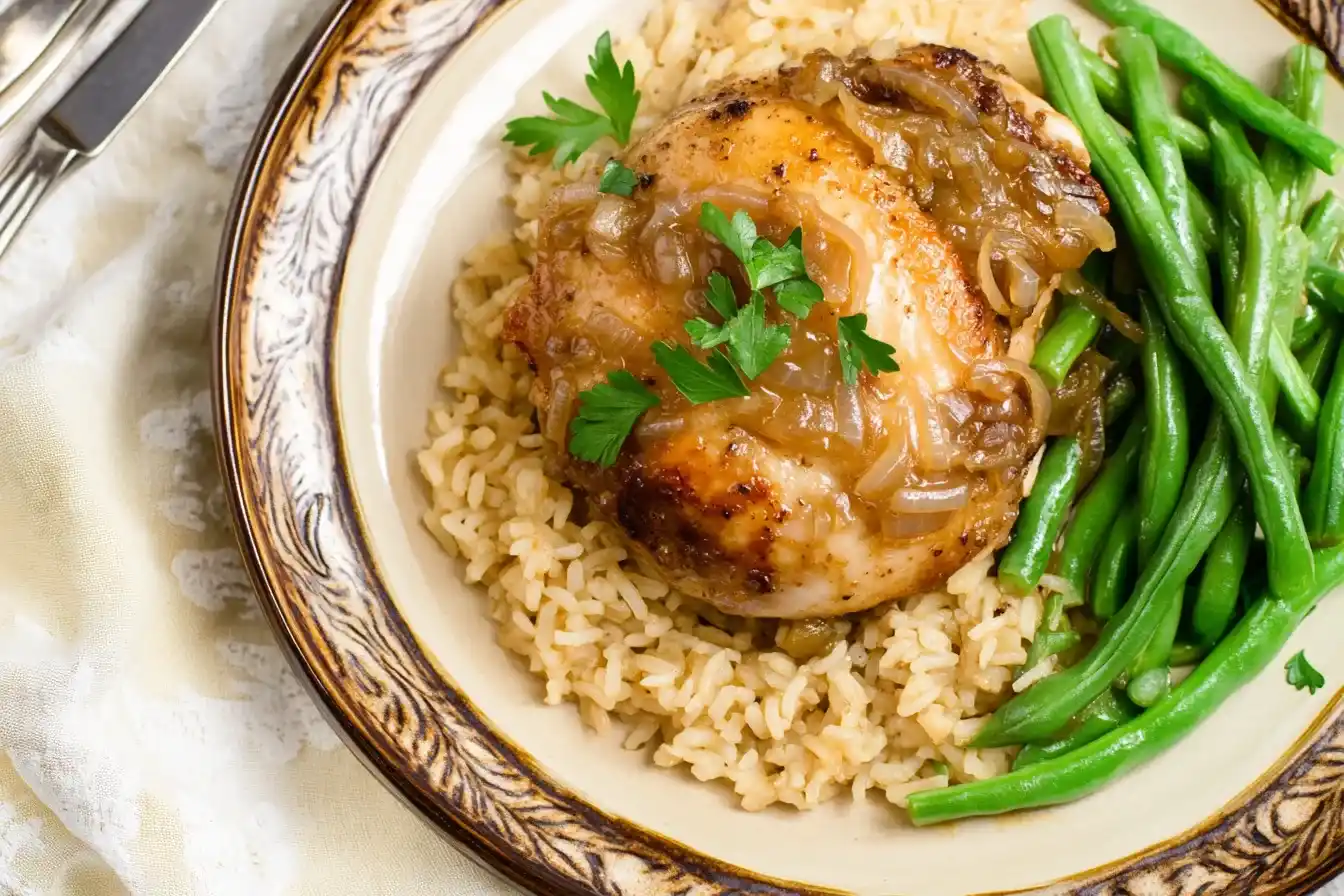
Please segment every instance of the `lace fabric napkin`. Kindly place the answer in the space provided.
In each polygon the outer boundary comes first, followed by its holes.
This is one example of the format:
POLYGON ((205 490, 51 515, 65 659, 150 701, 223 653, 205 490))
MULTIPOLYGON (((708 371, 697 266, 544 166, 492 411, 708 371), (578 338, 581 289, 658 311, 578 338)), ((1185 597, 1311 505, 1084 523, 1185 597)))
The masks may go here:
POLYGON ((271 90, 327 5, 323 0, 229 0, 198 43, 103 158, 77 174, 49 200, 0 265, 0 788, 0 894, 147 894, 451 894, 455 896, 505 896, 515 892, 457 853, 368 775, 322 720, 272 640, 234 545, 214 453, 209 375, 212 286, 219 238, 237 169, 271 90))
POLYGON ((238 167, 270 93, 328 4, 319 0, 229 0, 188 55, 104 157, 78 173, 50 198, 0 265, 0 764, 0 894, 407 894, 507 894, 515 892, 460 855, 379 785, 337 739, 290 671, 261 616, 232 537, 214 453, 209 375, 212 286, 221 230, 238 167))

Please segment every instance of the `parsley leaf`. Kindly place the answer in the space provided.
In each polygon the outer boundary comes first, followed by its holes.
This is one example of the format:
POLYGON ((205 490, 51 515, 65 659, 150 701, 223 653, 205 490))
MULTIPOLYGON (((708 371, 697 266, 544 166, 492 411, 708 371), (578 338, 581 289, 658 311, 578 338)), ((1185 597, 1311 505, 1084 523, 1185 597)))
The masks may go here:
POLYGON ((726 326, 729 350, 738 367, 751 381, 757 379, 790 343, 790 328, 786 325, 766 326, 764 296, 760 291, 753 291, 751 301, 726 326))
POLYGON ((717 271, 710 274, 708 280, 707 297, 711 305, 725 320, 729 320, 736 316, 739 310, 736 296, 731 282, 728 277, 717 271))
POLYGON ((701 364, 684 346, 663 342, 653 343, 652 349, 656 363, 666 371, 676 389, 694 405, 698 405, 727 398, 748 396, 749 391, 730 361, 720 349, 709 355, 707 364, 701 364))
POLYGON ((755 223, 747 212, 739 209, 730 220, 723 211, 711 203, 702 203, 700 223, 701 228, 717 238, 743 263, 752 289, 759 290, 774 287, 776 299, 782 308, 803 320, 808 316, 812 307, 824 298, 822 290, 807 274, 803 250, 803 236, 801 228, 796 228, 782 246, 776 246, 767 239, 758 236, 755 223))
POLYGON ((784 282, 774 286, 775 299, 781 308, 804 321, 809 315, 812 307, 823 300, 823 291, 819 285, 808 279, 797 279, 784 282))
POLYGON ((635 75, 633 65, 629 60, 622 69, 614 58, 610 33, 605 31, 597 40, 593 55, 588 58, 591 72, 585 80, 589 90, 609 118, 614 134, 623 146, 629 142, 632 128, 641 95, 635 88, 635 75))
POLYGON ((702 229, 714 236, 738 258, 745 265, 750 264, 757 239, 757 230, 754 222, 746 211, 740 209, 735 213, 730 221, 725 213, 712 203, 706 202, 701 205, 700 225, 702 229))
POLYGON ((728 342, 730 335, 728 324, 714 324, 703 319, 697 318, 685 323, 684 328, 696 346, 702 349, 710 349, 728 342))
POLYGON ((715 324, 702 318, 697 318, 687 322, 684 327, 696 346, 703 349, 711 349, 728 341, 732 335, 728 325, 739 313, 736 297, 730 280, 721 273, 713 271, 710 275, 706 296, 710 304, 724 319, 724 324, 715 324))
POLYGON ((727 324, 738 312, 737 301, 730 280, 718 271, 710 274, 706 297, 711 306, 723 317, 725 323, 717 324, 703 318, 696 318, 685 323, 684 328, 691 337, 693 344, 703 349, 710 349, 726 342, 729 337, 727 324))
POLYGON ((807 277, 802 250, 802 229, 795 229, 783 246, 776 247, 768 239, 758 238, 753 245, 751 259, 745 263, 749 279, 755 289, 762 289, 795 279, 807 277))
POLYGON ((605 114, 594 111, 569 100, 543 93, 543 99, 554 117, 534 116, 515 119, 507 122, 504 140, 521 147, 530 146, 530 156, 554 150, 553 167, 560 168, 576 159, 602 137, 613 136, 623 145, 628 144, 641 93, 636 89, 633 65, 628 60, 622 69, 612 54, 610 33, 604 33, 598 40, 589 62, 591 73, 585 77, 588 89, 605 114))
POLYGON ((1300 651, 1291 658, 1285 666, 1287 683, 1298 690, 1307 690, 1313 695, 1326 684, 1324 676, 1310 664, 1305 655, 1305 651, 1300 651))
POLYGON ((606 382, 579 393, 579 411, 571 426, 569 452, 578 459, 597 463, 606 468, 614 464, 624 443, 641 415, 660 404, 660 400, 628 370, 617 370, 608 374, 606 382))
POLYGON ((864 366, 872 373, 891 372, 899 370, 899 366, 893 358, 895 347, 868 335, 866 331, 867 315, 862 313, 838 319, 838 344, 844 382, 850 385, 855 385, 864 366))
POLYGON ((507 123, 504 141, 520 146, 532 146, 528 155, 537 155, 550 150, 555 150, 553 165, 556 169, 575 160, 597 140, 614 133, 611 121, 604 116, 566 99, 557 99, 543 92, 544 101, 555 117, 536 116, 514 119, 507 123))
POLYGON ((606 164, 602 172, 598 188, 599 192, 627 197, 632 196, 637 182, 637 177, 634 171, 628 168, 616 159, 610 159, 606 164))

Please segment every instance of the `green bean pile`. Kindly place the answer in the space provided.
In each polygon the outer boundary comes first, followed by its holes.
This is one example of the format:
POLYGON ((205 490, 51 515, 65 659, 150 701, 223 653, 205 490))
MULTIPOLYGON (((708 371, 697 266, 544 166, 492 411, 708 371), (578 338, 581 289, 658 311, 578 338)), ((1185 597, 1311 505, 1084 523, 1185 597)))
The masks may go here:
POLYGON ((1318 169, 1333 174, 1344 165, 1344 148, 1321 132, 1326 57, 1314 47, 1296 46, 1286 57, 1277 98, 1266 95, 1184 30, 1136 0, 1090 0, 1093 10, 1116 27, 1098 53, 1082 47, 1069 20, 1056 15, 1034 26, 1029 38, 1050 102, 1077 125, 1111 201, 1122 249, 1111 264, 1088 264, 1087 280, 1143 325, 1142 346, 1126 350, 1091 303, 1064 299, 1032 362, 1050 387, 1058 389, 1089 356, 1111 359, 1105 402, 1107 456, 1090 476, 1078 438, 1063 436, 1049 442, 1010 543, 999 558, 999 582, 1019 594, 1047 587, 1043 618, 1021 675, 1053 655, 1069 661, 1000 707, 978 735, 974 747, 1021 746, 1011 772, 999 778, 911 794, 909 814, 920 825, 1064 802, 1086 795, 1180 739, 1237 689, 1269 666, 1322 595, 1344 583, 1344 271, 1340 270, 1344 203, 1331 194, 1310 205, 1318 169), (1163 88, 1162 63, 1190 77, 1176 111, 1163 88))

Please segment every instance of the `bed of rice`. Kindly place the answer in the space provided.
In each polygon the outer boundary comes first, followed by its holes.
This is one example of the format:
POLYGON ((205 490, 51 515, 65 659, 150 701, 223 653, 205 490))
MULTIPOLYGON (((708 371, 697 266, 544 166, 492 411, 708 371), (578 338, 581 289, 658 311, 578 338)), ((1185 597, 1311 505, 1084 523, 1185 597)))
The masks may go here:
MULTIPOLYGON (((956 574, 946 588, 851 618, 847 637, 825 656, 800 664, 770 643, 771 624, 724 617, 677 594, 625 552, 614 529, 598 521, 580 525, 570 490, 547 476, 528 398, 531 376, 517 351, 500 343, 503 311, 526 284, 538 215, 555 186, 587 175, 616 149, 601 144, 561 172, 518 154, 509 161, 515 180, 510 199, 521 222, 515 232, 487 241, 470 253, 451 295, 464 349, 443 374, 444 399, 430 411, 429 440, 418 461, 433 498, 424 522, 449 553, 463 559, 467 581, 483 585, 500 642, 543 681, 546 703, 576 705, 584 722, 666 767, 684 766, 698 780, 727 782, 745 809, 759 810, 777 803, 807 809, 848 790, 856 800, 873 790, 900 806, 913 791, 1000 774, 1011 764, 1010 751, 967 749, 983 718, 1013 690, 1012 671, 1023 662, 1043 606, 1039 593, 1019 599, 998 590, 986 555, 956 574)), ((1021 72, 1025 53, 1025 0, 670 0, 654 9, 639 35, 617 41, 617 57, 633 60, 643 95, 640 128, 724 76, 765 70, 820 46, 836 51, 928 41, 962 46, 1021 72)), ((1016 685, 1018 689, 1054 668, 1044 663, 1016 685)))

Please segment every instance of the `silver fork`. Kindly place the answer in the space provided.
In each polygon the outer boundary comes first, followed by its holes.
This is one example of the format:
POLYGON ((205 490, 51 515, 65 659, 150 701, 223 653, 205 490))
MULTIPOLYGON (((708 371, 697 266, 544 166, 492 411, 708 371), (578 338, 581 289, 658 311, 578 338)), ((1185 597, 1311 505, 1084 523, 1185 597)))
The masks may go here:
POLYGON ((0 129, 10 123, 49 81, 77 48, 85 41, 115 0, 16 0, 0 13, 0 129))

